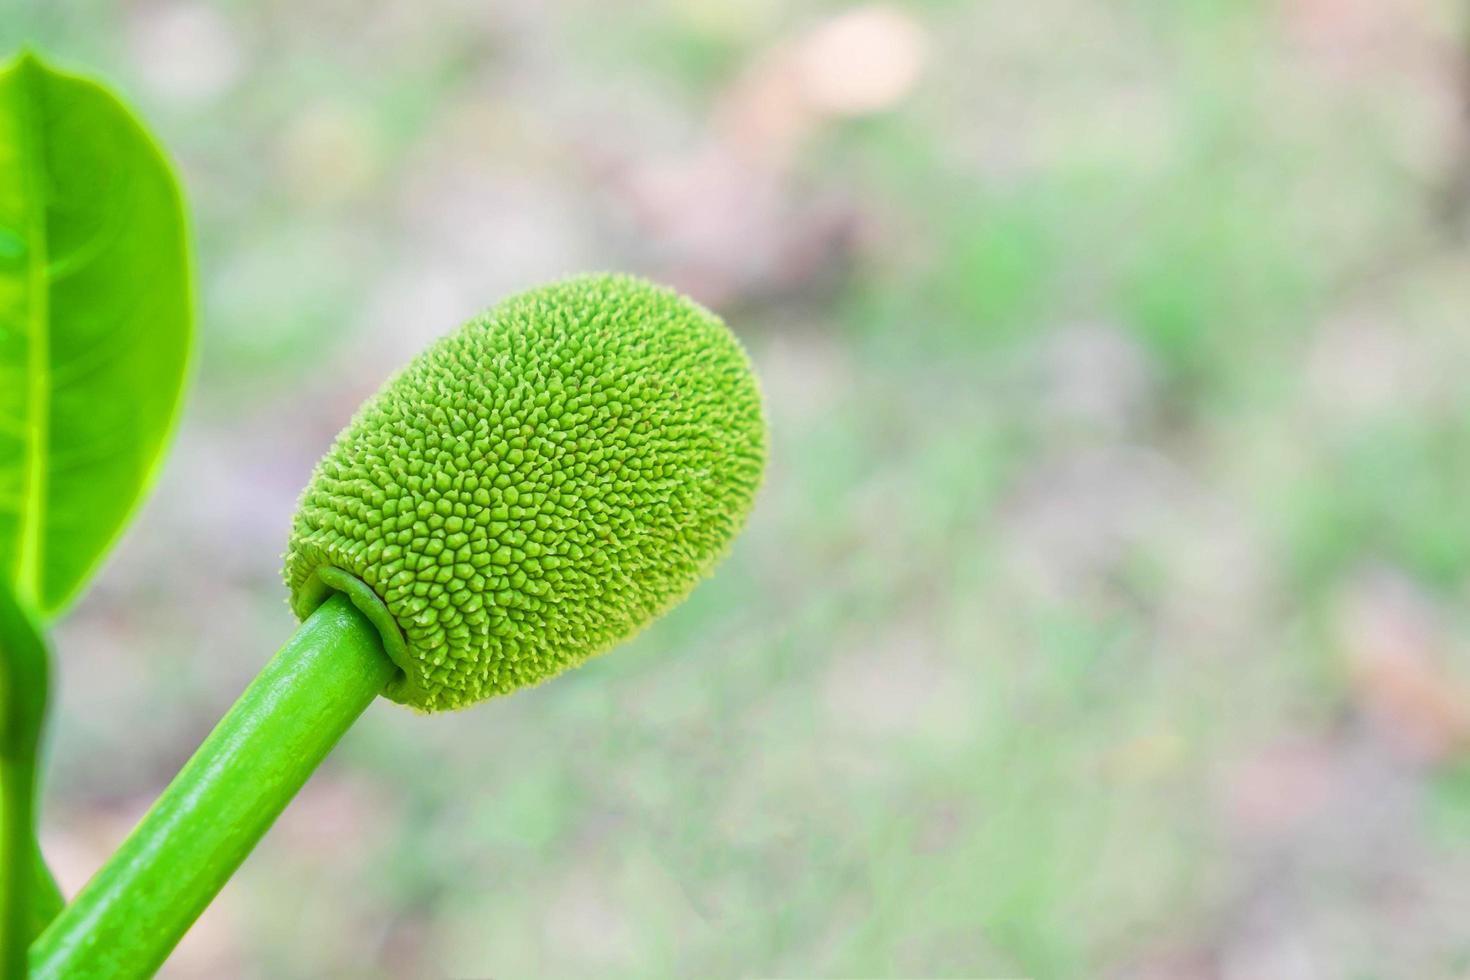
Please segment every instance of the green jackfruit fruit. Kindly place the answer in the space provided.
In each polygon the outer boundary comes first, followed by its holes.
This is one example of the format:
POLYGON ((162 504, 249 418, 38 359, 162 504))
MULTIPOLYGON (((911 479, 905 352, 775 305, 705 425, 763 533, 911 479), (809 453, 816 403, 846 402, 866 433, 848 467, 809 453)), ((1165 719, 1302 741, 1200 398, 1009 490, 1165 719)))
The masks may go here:
POLYGON ((343 591, 374 620, 402 673, 384 694, 424 711, 454 709, 546 679, 626 639, 683 598, 719 560, 744 522, 762 477, 767 437, 759 388, 740 343, 712 313, 669 290, 624 275, 576 277, 517 295, 435 343, 366 403, 318 464, 295 516, 284 571, 294 613, 304 619, 334 590, 343 591))

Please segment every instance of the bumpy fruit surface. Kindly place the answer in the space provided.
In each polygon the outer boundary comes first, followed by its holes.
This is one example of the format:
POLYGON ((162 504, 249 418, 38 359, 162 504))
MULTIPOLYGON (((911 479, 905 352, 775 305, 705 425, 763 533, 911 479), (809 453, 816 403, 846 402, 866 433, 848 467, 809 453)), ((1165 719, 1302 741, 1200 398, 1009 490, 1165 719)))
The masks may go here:
POLYGON ((404 673, 385 693, 395 700, 429 711, 456 708, 545 679, 626 639, 686 595, 720 558, 744 521, 764 471, 766 432, 758 386, 740 344, 714 315, 672 291, 624 276, 585 276, 519 294, 431 346, 365 404, 319 464, 300 501, 283 570, 295 613, 305 619, 347 573, 362 583, 361 600, 381 603, 375 622, 389 633, 387 647, 404 673))

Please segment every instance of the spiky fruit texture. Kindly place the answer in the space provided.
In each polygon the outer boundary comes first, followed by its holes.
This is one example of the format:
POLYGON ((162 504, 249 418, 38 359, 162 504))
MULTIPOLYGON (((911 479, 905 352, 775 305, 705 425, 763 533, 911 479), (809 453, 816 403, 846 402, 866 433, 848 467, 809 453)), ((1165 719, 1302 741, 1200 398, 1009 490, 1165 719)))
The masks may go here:
POLYGON ((577 277, 517 295, 434 344, 367 402, 319 463, 295 516, 284 572, 297 616, 309 616, 346 572, 360 581, 358 605, 381 603, 375 618, 402 673, 385 694, 425 711, 452 709, 541 681, 626 639, 683 598, 720 558, 745 520, 763 473, 766 433, 759 390, 744 350, 716 316, 670 290, 624 275, 577 277))

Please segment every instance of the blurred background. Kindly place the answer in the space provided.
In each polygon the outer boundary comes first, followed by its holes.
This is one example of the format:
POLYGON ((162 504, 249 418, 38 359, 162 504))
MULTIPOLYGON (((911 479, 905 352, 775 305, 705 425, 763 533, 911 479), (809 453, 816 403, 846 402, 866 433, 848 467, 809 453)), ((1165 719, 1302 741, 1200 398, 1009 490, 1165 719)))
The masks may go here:
POLYGON ((1447 0, 1030 0, 1026 3, 624 2, 25 0, 0 18, 4 49, 30 38, 60 63, 101 74, 138 107, 180 165, 198 244, 200 348, 184 426, 155 494, 94 589, 58 630, 59 686, 45 815, 48 848, 69 891, 81 886, 293 626, 278 575, 290 514, 313 463, 364 396, 425 343, 512 291, 578 270, 627 269, 676 285, 721 313, 747 344, 764 380, 775 442, 768 482, 748 530, 716 577, 636 643, 542 687, 446 717, 421 718, 385 702, 371 709, 172 958, 170 978, 720 976, 1283 978, 1470 976, 1470 330, 1470 11, 1447 0))

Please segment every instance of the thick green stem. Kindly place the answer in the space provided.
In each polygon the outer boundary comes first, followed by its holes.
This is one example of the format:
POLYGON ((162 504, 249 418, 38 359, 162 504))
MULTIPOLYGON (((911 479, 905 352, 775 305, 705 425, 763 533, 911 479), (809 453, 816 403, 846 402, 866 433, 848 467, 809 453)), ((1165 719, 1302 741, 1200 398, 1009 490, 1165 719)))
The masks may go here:
POLYGON ((0 921, 0 975, 9 980, 23 978, 25 974, 25 949, 30 930, 31 861, 34 847, 29 817, 33 810, 34 772, 32 767, 22 764, 7 764, 0 768, 0 791, 6 803, 7 814, 0 840, 0 867, 5 869, 5 893, 0 900, 4 907, 0 921), (15 819, 23 814, 26 819, 15 819))
POLYGON ((384 653, 378 632, 346 599, 335 595, 313 614, 252 683, 113 856, 29 949, 32 978, 127 978, 151 976, 344 733, 390 681, 397 669, 384 653))
POLYGON ((0 578, 0 979, 19 980, 26 974, 26 947, 36 933, 39 920, 55 907, 55 884, 41 859, 34 831, 38 760, 48 696, 49 654, 35 623, 4 580, 0 578))
MULTIPOLYGON (((4 926, 0 927, 1 977, 25 978, 26 957, 25 950, 55 917, 64 905, 64 899, 56 882, 45 862, 30 826, 25 821, 6 818, 0 821, 0 868, 15 868, 15 874, 6 874, 4 926)), ((36 781, 34 771, 28 778, 23 766, 5 765, 0 771, 0 779, 7 802, 6 809, 14 807, 16 813, 35 812, 36 781)))
POLYGON ((46 862, 38 844, 33 844, 32 851, 33 874, 31 886, 30 911, 30 927, 27 939, 27 944, 42 932, 47 925, 52 921, 65 905, 65 899, 56 880, 46 862))
MULTIPOLYGON (((16 861, 16 870, 23 871, 29 866, 30 874, 27 898, 21 903, 26 909, 26 923, 20 946, 23 950, 39 935, 65 904, 61 891, 45 860, 33 833, 10 835, 16 831, 4 815, 0 813, 0 837, 5 843, 0 845, 5 852, 0 858, 0 867, 9 868, 11 860, 16 861), (11 849, 15 849, 16 857, 12 859, 10 854, 11 849), (29 844, 20 839, 21 835, 29 839, 29 844), (31 853, 29 859, 25 855, 26 849, 31 853)), ((35 810, 39 790, 35 789, 28 795, 16 800, 16 804, 30 806, 35 810)), ((12 772, 10 778, 13 785, 21 784, 23 780, 19 773, 12 772)), ((0 948, 9 950, 12 942, 8 936, 0 942, 0 948)), ((18 886, 12 882, 7 882, 7 890, 18 886)))

